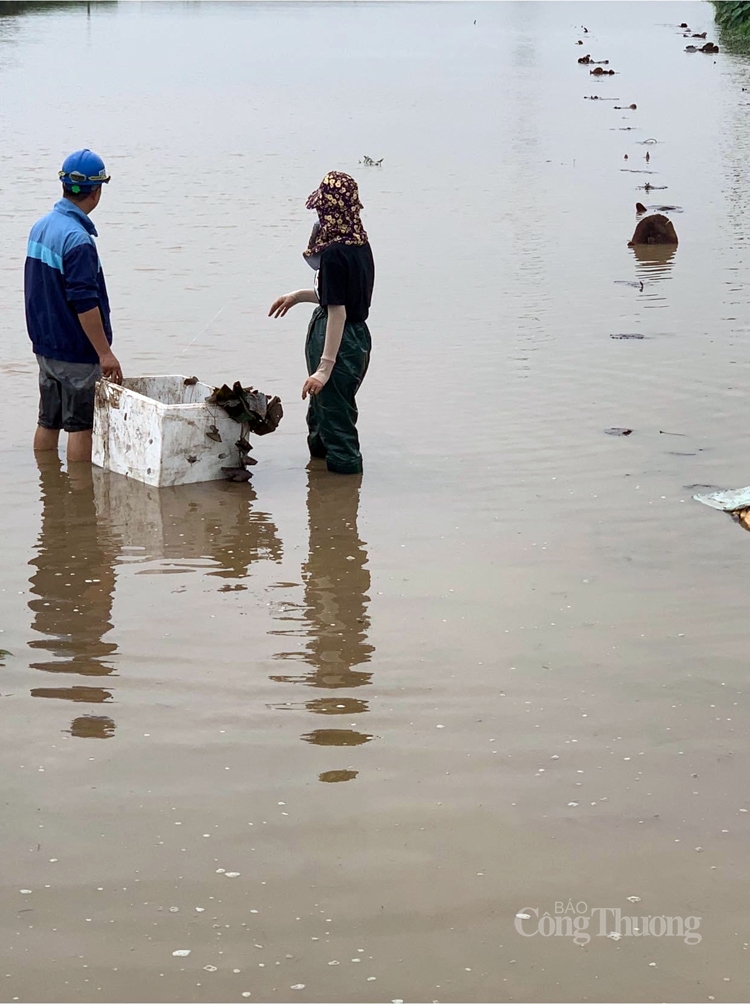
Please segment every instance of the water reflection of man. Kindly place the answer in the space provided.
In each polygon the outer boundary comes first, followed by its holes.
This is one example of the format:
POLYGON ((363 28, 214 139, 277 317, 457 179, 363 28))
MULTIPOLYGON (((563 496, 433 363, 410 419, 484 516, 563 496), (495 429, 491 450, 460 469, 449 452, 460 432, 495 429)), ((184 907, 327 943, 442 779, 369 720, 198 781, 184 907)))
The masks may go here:
MULTIPOLYGON (((333 716, 359 714, 367 711, 367 702, 359 698, 342 696, 339 691, 370 685, 372 673, 358 668, 369 662, 374 648, 368 641, 370 572, 367 568, 368 555, 358 532, 357 522, 361 477, 331 480, 317 465, 311 465, 308 472, 309 555, 302 568, 305 602, 303 620, 306 643, 303 653, 282 653, 279 658, 304 661, 311 670, 299 676, 273 676, 276 681, 302 684, 336 692, 334 696, 314 698, 305 703, 306 708, 316 714, 333 716)), ((353 746, 369 741, 370 736, 350 729, 316 729, 302 738, 318 745, 353 746)))
MULTIPOLYGON (((115 582, 114 565, 119 550, 117 538, 108 526, 97 519, 90 467, 74 464, 68 473, 64 471, 56 454, 38 454, 37 459, 40 475, 42 519, 35 555, 29 563, 34 569, 30 582, 32 598, 28 604, 34 615, 32 627, 37 636, 30 641, 30 647, 40 653, 39 661, 32 662, 31 668, 48 673, 87 677, 87 684, 32 688, 31 694, 36 697, 55 698, 90 704, 107 703, 112 697, 110 690, 91 685, 91 677, 108 677, 116 670, 112 660, 118 645, 104 638, 112 629, 112 606, 115 582)), ((112 734, 114 726, 108 718, 105 733, 112 734)))

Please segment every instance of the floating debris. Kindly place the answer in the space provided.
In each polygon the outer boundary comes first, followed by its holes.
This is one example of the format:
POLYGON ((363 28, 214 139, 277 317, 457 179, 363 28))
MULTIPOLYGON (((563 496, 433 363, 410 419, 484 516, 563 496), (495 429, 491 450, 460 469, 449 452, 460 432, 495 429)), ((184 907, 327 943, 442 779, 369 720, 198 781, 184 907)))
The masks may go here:
POLYGON ((585 55, 585 56, 578 58, 577 63, 584 65, 609 65, 609 59, 601 60, 593 60, 590 54, 585 55))
POLYGON ((365 155, 362 161, 358 162, 366 166, 381 166, 384 158, 380 158, 378 161, 365 155))
POLYGON ((732 512, 747 510, 750 506, 750 486, 738 489, 718 491, 703 495, 693 495, 694 500, 721 511, 732 512))
MULTIPOLYGON (((618 340, 642 340, 646 337, 641 333, 611 333, 610 338, 618 340)), ((642 283, 641 286, 642 289, 642 283)))
POLYGON ((186 957, 191 954, 191 950, 187 949, 179 949, 181 950, 176 950, 172 952, 173 957, 186 957))
POLYGON ((318 775, 321 782, 332 783, 342 782, 352 780, 358 776, 358 771, 346 769, 340 770, 329 770, 318 775))
POLYGON ((613 436, 628 436, 632 434, 633 430, 628 428, 612 427, 604 430, 605 434, 613 436))

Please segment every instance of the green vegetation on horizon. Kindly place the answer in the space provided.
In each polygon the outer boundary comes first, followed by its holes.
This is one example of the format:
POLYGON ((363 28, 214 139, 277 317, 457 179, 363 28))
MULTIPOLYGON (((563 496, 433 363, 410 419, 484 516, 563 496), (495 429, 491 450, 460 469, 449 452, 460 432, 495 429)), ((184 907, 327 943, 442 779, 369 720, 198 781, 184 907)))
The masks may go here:
POLYGON ((716 22, 722 31, 750 37, 750 0, 714 0, 716 22))

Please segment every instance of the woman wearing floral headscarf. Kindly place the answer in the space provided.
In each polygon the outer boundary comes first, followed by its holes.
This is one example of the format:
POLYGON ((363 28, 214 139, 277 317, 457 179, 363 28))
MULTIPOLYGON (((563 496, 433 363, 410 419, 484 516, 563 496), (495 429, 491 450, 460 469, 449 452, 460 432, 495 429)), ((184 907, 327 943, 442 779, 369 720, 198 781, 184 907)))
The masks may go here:
POLYGON ((316 272, 315 288, 296 291, 277 298, 268 315, 282 318, 296 303, 309 302, 317 304, 309 325, 305 349, 308 377, 302 388, 302 399, 310 398, 307 416, 310 456, 326 459, 328 470, 343 474, 362 472, 362 460, 356 426, 358 413, 355 397, 369 365, 371 338, 366 322, 370 306, 374 281, 374 262, 368 239, 360 218, 361 207, 356 181, 346 174, 332 170, 325 176, 318 189, 309 196, 306 206, 319 214, 303 257, 316 272))

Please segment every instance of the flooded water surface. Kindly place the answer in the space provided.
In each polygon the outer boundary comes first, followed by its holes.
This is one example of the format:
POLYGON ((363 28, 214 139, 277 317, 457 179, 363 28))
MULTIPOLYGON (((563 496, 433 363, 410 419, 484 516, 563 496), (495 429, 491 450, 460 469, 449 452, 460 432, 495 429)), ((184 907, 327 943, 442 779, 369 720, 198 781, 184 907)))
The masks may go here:
POLYGON ((688 54, 680 22, 718 42, 709 3, 291 4, 6 4, 0 11, 0 245, 1 665, 0 996, 3 1001, 747 1001, 750 991, 747 903, 750 813, 747 657, 750 536, 727 516, 691 501, 695 492, 750 483, 747 431, 750 62, 739 53, 688 54), (159 490, 30 452, 37 405, 36 372, 24 326, 22 284, 27 229, 57 198, 56 173, 65 154, 84 145, 101 152, 113 177, 94 216, 113 309, 116 350, 127 376, 177 372, 216 384, 240 379, 282 396, 287 413, 277 433, 256 442, 252 484, 213 483, 159 490), (357 176, 377 266, 371 369, 359 396, 364 477, 333 477, 306 457, 301 389, 306 306, 269 321, 271 300, 313 277, 301 256, 312 223, 303 201, 332 167, 357 176), (671 217, 679 248, 628 248, 638 201, 671 217), (600 78, 577 60, 588 54, 617 72, 600 78))

